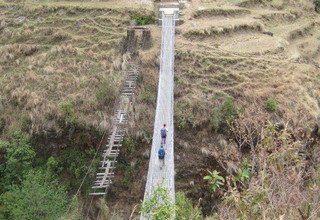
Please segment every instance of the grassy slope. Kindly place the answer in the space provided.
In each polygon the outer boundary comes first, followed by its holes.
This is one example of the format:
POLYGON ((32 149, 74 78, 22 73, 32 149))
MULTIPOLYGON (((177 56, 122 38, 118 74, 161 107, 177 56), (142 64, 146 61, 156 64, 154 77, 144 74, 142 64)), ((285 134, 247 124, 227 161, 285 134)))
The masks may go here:
POLYGON ((19 115, 24 115, 31 123, 29 132, 34 133, 51 130, 59 132, 59 127, 56 122, 57 118, 62 117, 63 112, 59 108, 59 103, 69 101, 75 106, 75 113, 80 123, 91 126, 107 128, 109 126, 103 122, 109 119, 111 111, 106 111, 106 107, 99 104, 96 95, 98 88, 106 81, 113 82, 116 89, 123 79, 124 74, 122 70, 125 66, 127 59, 120 54, 128 23, 132 14, 143 9, 116 4, 110 2, 104 3, 50 2, 27 1, 23 3, 8 3, 0 2, 1 11, 0 20, 1 26, 0 30, 1 38, 0 44, 1 84, 4 88, 1 92, 1 104, 2 117, 5 121, 4 134, 19 122, 19 115))
MULTIPOLYGON (((319 72, 317 68, 319 55, 315 39, 319 38, 318 25, 309 24, 320 18, 310 10, 310 3, 302 4, 295 2, 284 3, 280 1, 267 2, 249 1, 245 4, 241 1, 200 1, 194 1, 185 9, 183 17, 185 24, 179 27, 176 44, 176 113, 176 184, 177 190, 183 190, 196 202, 202 197, 200 204, 206 214, 216 211, 222 216, 227 205, 221 202, 224 194, 239 196, 226 188, 211 197, 203 178, 207 169, 218 169, 225 176, 237 169, 242 159, 242 153, 230 136, 213 132, 210 125, 210 118, 213 108, 221 105, 223 98, 228 95, 234 96, 237 107, 244 109, 243 114, 254 121, 289 122, 289 127, 298 141, 305 142, 299 131, 308 135, 319 112, 319 72), (274 97, 279 103, 278 110, 270 115, 264 108, 264 102, 269 97, 274 97), (300 28, 300 23, 311 27, 306 31, 300 28), (274 33, 274 37, 261 33, 268 30, 274 33), (194 14, 198 7, 202 7, 201 11, 194 14)), ((95 98, 97 87, 104 80, 113 80, 119 84, 123 76, 120 63, 125 63, 125 58, 118 56, 118 45, 125 33, 125 28, 129 20, 128 12, 136 9, 124 8, 128 4, 121 1, 116 4, 112 2, 81 3, 70 1, 45 2, 27 1, 23 9, 20 3, 0 3, 1 9, 0 35, 6 37, 1 39, 0 58, 1 84, 6 86, 1 95, 3 117, 5 121, 4 134, 16 126, 21 126, 23 121, 13 115, 24 115, 32 121, 27 130, 34 132, 51 129, 60 130, 55 118, 64 117, 58 104, 63 100, 68 100, 74 103, 76 114, 81 122, 98 128, 105 114, 106 119, 112 111, 100 106, 95 98)), ((143 81, 138 90, 132 123, 132 133, 142 138, 142 144, 138 142, 137 156, 126 152, 123 160, 133 160, 132 165, 126 163, 116 178, 110 201, 119 202, 118 209, 128 209, 126 216, 142 197, 147 163, 148 143, 151 136, 156 92, 160 35, 159 28, 152 26, 154 45, 149 51, 139 53, 142 63, 143 81), (134 189, 127 186, 127 180, 123 181, 137 164, 142 168, 140 172, 128 175, 134 189), (141 163, 136 157, 143 158, 141 163)), ((256 176, 254 180, 258 184, 243 191, 249 194, 258 188, 260 179, 256 176)), ((231 202, 232 213, 224 218, 239 214, 244 210, 233 208, 232 198, 228 197, 231 202)), ((287 212, 293 207, 284 206, 278 213, 287 212)), ((296 200, 295 207, 303 207, 296 200)), ((296 143, 294 153, 301 144, 296 143)))
MULTIPOLYGON (((204 1, 194 1, 185 9, 183 18, 185 23, 178 28, 176 66, 177 81, 176 86, 176 122, 179 128, 179 122, 189 121, 185 127, 190 129, 187 133, 185 129, 178 129, 177 142, 177 188, 186 191, 188 195, 197 199, 202 198, 202 207, 205 212, 218 211, 220 218, 225 219, 233 219, 237 216, 250 219, 259 218, 264 215, 268 218, 278 218, 281 212, 286 214, 285 218, 296 218, 300 215, 294 207, 304 208, 305 203, 296 201, 291 204, 275 199, 271 193, 267 195, 273 198, 266 203, 274 205, 283 205, 283 210, 275 209, 263 203, 257 208, 251 200, 257 195, 252 191, 265 189, 258 174, 253 180, 253 185, 237 188, 244 194, 235 193, 227 187, 211 196, 205 183, 202 179, 208 169, 218 169, 224 177, 234 175, 239 169, 240 163, 244 157, 249 157, 252 163, 256 164, 252 157, 259 155, 264 150, 260 145, 255 149, 259 152, 249 154, 238 148, 233 139, 232 133, 227 135, 218 134, 210 130, 210 119, 213 108, 220 106, 225 96, 234 96, 236 106, 241 109, 240 126, 260 128, 267 122, 275 123, 282 122, 287 123, 291 135, 303 143, 307 138, 299 132, 309 135, 319 115, 320 100, 319 73, 319 16, 314 13, 311 2, 284 1, 204 1), (274 113, 268 113, 264 107, 266 99, 273 96, 278 102, 278 110, 274 113), (265 31, 273 32, 273 37, 262 33, 265 31), (218 206, 215 205, 220 199, 225 201, 218 206), (193 133, 192 137, 188 136, 188 132, 193 133), (297 56, 293 56, 293 51, 297 52, 297 56), (305 30, 304 26, 310 27, 305 30)), ((312 192, 309 187, 318 178, 316 173, 311 181, 297 177, 299 184, 306 184, 303 193, 305 197, 297 192, 296 196, 310 201, 312 192)), ((284 186, 267 185, 268 190, 280 191, 285 198, 287 193, 280 188, 284 186)), ((302 144, 292 140, 295 144, 293 152, 287 154, 292 156, 297 153, 302 144)), ((257 169, 273 176, 273 172, 257 169)), ((276 174, 270 181, 278 181, 276 174)), ((313 203, 313 212, 319 201, 313 203)), ((279 155, 274 148, 271 154, 279 155)), ((288 171, 281 170, 285 176, 288 171)), ((269 169, 274 169, 271 162, 269 169)), ((316 159, 314 166, 318 163, 316 159)))

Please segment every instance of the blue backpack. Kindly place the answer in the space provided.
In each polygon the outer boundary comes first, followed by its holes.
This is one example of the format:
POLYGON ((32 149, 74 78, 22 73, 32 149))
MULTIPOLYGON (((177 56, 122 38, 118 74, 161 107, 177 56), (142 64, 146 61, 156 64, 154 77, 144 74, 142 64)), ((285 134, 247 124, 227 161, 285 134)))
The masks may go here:
POLYGON ((159 158, 162 159, 163 159, 165 155, 165 151, 164 148, 160 148, 158 152, 159 158))

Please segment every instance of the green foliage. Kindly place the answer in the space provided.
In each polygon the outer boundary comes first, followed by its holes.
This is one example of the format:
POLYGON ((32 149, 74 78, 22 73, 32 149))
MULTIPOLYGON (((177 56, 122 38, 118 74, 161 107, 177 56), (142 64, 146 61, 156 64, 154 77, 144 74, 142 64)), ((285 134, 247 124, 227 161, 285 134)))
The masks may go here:
POLYGON ((154 94, 156 93, 152 92, 152 89, 148 87, 144 87, 144 88, 141 94, 140 95, 139 99, 140 101, 145 103, 148 104, 154 104, 156 102, 156 98, 154 94))
POLYGON ((315 8, 316 12, 320 13, 320 0, 314 0, 315 6, 315 8))
POLYGON ((20 118, 19 116, 20 127, 22 131, 27 132, 28 132, 31 127, 32 122, 30 116, 26 114, 21 114, 20 118))
POLYGON ((177 118, 177 125, 179 129, 184 129, 188 127, 191 127, 192 126, 194 122, 194 118, 193 115, 178 115, 177 118))
POLYGON ((180 220, 199 220, 203 219, 203 217, 201 211, 198 207, 193 207, 192 202, 187 198, 183 192, 177 192, 176 195, 176 213, 175 219, 180 220))
POLYGON ((83 218, 83 213, 82 209, 84 206, 83 202, 80 200, 80 196, 78 195, 74 195, 71 200, 69 206, 68 204, 67 212, 65 212, 64 216, 58 219, 65 220, 82 220, 83 218))
POLYGON ((4 129, 6 125, 5 119, 2 117, 0 119, 0 131, 1 133, 4 129))
POLYGON ((208 181, 210 188, 212 192, 216 192, 222 185, 224 185, 225 180, 222 176, 218 175, 221 174, 217 171, 215 170, 211 172, 209 171, 208 170, 209 174, 210 175, 205 176, 203 179, 208 181))
MULTIPOLYGON (((64 150, 63 154, 56 159, 57 160, 59 164, 56 168, 58 169, 58 171, 61 169, 63 173, 69 177, 69 178, 64 180, 66 185, 71 189, 72 188, 78 187, 81 182, 83 177, 87 171, 91 160, 96 150, 92 149, 84 150, 78 149, 75 147, 72 148, 69 148, 64 150)), ((87 190, 90 186, 90 184, 91 184, 89 180, 91 178, 87 178, 82 188, 83 191, 87 190)), ((94 163, 96 164, 100 161, 98 157, 94 163)), ((92 171, 91 170, 90 175, 95 175, 94 172, 96 171, 92 171)))
POLYGON ((179 103, 178 101, 178 104, 176 108, 176 117, 177 127, 180 129, 184 129, 192 127, 194 124, 194 119, 193 110, 189 103, 181 102, 179 103))
POLYGON ((222 107, 221 112, 225 120, 225 121, 229 122, 233 122, 231 121, 238 115, 236 107, 234 105, 234 98, 229 96, 225 98, 222 107))
POLYGON ((223 117, 221 112, 219 108, 213 108, 211 116, 210 121, 212 128, 214 128, 215 131, 218 131, 221 126, 223 122, 223 117))
POLYGON ((137 85, 141 85, 143 83, 144 79, 143 75, 141 74, 139 74, 136 79, 136 83, 137 85))
POLYGON ((113 82, 114 81, 105 81, 101 83, 96 92, 96 96, 97 100, 100 105, 109 105, 115 101, 116 97, 116 88, 113 82))
POLYGON ((118 163, 118 167, 121 171, 125 172, 124 173, 123 177, 121 181, 121 186, 126 189, 129 189, 129 185, 134 172, 134 169, 132 168, 130 163, 126 160, 121 160, 121 158, 120 158, 118 163))
POLYGON ((227 96, 229 97, 225 97, 222 106, 213 108, 211 115, 210 122, 213 129, 215 129, 215 131, 221 130, 222 131, 226 131, 226 129, 238 115, 238 111, 234 104, 234 100, 233 97, 227 96))
POLYGON ((135 176, 137 176, 138 173, 141 168, 142 162, 139 158, 133 165, 126 160, 119 158, 118 164, 118 168, 124 172, 123 177, 121 181, 121 185, 126 189, 129 189, 131 181, 132 181, 135 176))
POLYGON ((60 186, 57 181, 52 180, 44 173, 40 171, 30 171, 26 176, 24 181, 22 182, 21 187, 15 186, 12 187, 11 190, 5 193, 1 197, 3 203, 8 211, 4 215, 9 219, 35 219, 33 220, 42 219, 57 219, 65 212, 65 208, 67 203, 67 196, 64 188, 60 186))
POLYGON ((169 197, 169 195, 167 189, 163 187, 159 186, 154 190, 154 192, 151 197, 147 200, 146 200, 141 209, 141 213, 144 215, 150 217, 147 219, 154 220, 174 220, 175 206, 173 202, 169 197))
POLYGON ((3 188, 6 188, 13 184, 18 184, 22 181, 23 175, 31 169, 33 160, 36 154, 30 145, 26 136, 20 132, 16 130, 13 134, 9 142, 0 141, 1 148, 6 151, 5 159, 5 163, 0 165, 1 179, 1 183, 3 186, 3 188))
POLYGON ((130 136, 126 136, 123 141, 122 143, 124 148, 125 149, 128 156, 129 156, 133 153, 134 153, 138 146, 137 140, 130 136))
POLYGON ((267 99, 265 103, 265 107, 267 111, 271 112, 275 112, 277 108, 277 101, 273 98, 271 97, 267 99))
POLYGON ((59 107, 60 109, 63 113, 65 117, 65 120, 66 124, 76 124, 77 122, 77 116, 75 115, 75 111, 73 103, 69 101, 63 101, 59 103, 59 107))
POLYGON ((250 179, 252 176, 252 171, 251 173, 252 166, 248 161, 246 158, 241 164, 241 168, 240 168, 238 173, 237 174, 233 179, 234 185, 238 184, 237 183, 237 182, 241 182, 243 184, 248 183, 250 179))
POLYGON ((47 169, 48 173, 56 175, 57 174, 61 173, 61 172, 63 169, 62 165, 61 167, 60 161, 56 158, 52 156, 49 158, 48 158, 47 162, 46 166, 47 164, 47 169))
POLYGON ((136 22, 137 25, 145 25, 152 24, 156 21, 155 20, 152 16, 148 15, 135 15, 133 18, 136 22))

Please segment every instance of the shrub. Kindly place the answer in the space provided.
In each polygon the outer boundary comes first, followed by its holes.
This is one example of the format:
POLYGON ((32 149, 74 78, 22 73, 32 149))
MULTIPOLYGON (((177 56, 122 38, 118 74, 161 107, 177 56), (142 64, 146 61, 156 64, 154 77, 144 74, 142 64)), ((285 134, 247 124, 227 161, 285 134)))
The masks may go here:
POLYGON ((176 219, 179 220, 186 220, 184 219, 193 220, 199 220, 203 219, 203 217, 201 211, 198 207, 193 207, 192 202, 187 198, 183 192, 177 192, 176 195, 176 219))
POLYGON ((225 98, 222 107, 221 112, 224 118, 224 119, 227 123, 231 123, 233 119, 237 116, 237 110, 235 106, 234 105, 234 98, 229 96, 225 98))
POLYGON ((75 115, 75 111, 73 103, 69 101, 63 101, 59 103, 59 107, 60 109, 63 113, 65 117, 65 120, 66 124, 75 124, 77 121, 77 116, 75 115))
POLYGON ((239 170, 237 174, 233 179, 234 185, 236 185, 238 181, 239 182, 243 184, 248 183, 252 175, 252 174, 251 170, 252 166, 248 161, 246 158, 241 164, 241 168, 239 170))
POLYGON ((275 112, 277 108, 277 101, 273 98, 271 97, 267 99, 265 103, 266 110, 270 112, 275 112))
POLYGON ((116 89, 112 81, 106 81, 102 83, 101 84, 98 88, 96 92, 96 96, 97 100, 100 105, 108 105, 112 104, 115 101, 116 97, 116 89))
POLYGON ((149 199, 146 200, 141 209, 141 214, 150 217, 146 219, 155 220, 174 220, 175 206, 172 200, 170 199, 168 191, 165 187, 158 186, 154 191, 152 195, 149 199))
POLYGON ((52 174, 56 174, 60 173, 63 169, 63 168, 60 163, 59 160, 52 156, 48 158, 47 163, 47 167, 48 173, 52 174))
POLYGON ((179 129, 184 129, 188 127, 191 127, 194 123, 194 119, 193 115, 189 114, 185 115, 178 115, 177 118, 177 125, 179 129))
POLYGON ((216 131, 218 131, 223 121, 222 115, 220 109, 218 108, 214 108, 212 111, 212 112, 211 116, 210 121, 212 128, 216 131))
POLYGON ((22 133, 18 131, 13 133, 10 142, 0 142, 0 147, 6 151, 5 163, 0 165, 1 176, 5 176, 1 181, 6 188, 13 184, 18 184, 23 180, 23 175, 31 169, 33 160, 36 154, 30 145, 28 140, 26 136, 22 133))
POLYGON ((129 155, 130 155, 135 151, 138 146, 138 144, 136 140, 137 139, 132 138, 134 137, 128 136, 123 140, 123 145, 126 150, 126 151, 128 154, 129 155))
POLYGON ((188 102, 178 102, 176 107, 175 110, 175 120, 177 123, 177 127, 180 129, 184 129, 189 128, 194 126, 194 117, 193 113, 194 111, 192 107, 188 102))
POLYGON ((238 111, 234 104, 234 100, 233 97, 227 96, 229 97, 225 97, 222 106, 213 108, 211 115, 210 122, 210 123, 212 127, 215 131, 221 130, 222 131, 226 131, 226 129, 233 121, 237 116, 238 118, 238 111))
POLYGON ((137 25, 146 25, 154 23, 155 19, 151 16, 147 15, 136 15, 132 18, 136 21, 137 25))
POLYGON ((203 179, 208 181, 209 182, 210 188, 212 192, 216 192, 222 185, 224 185, 225 180, 222 176, 218 175, 221 174, 217 171, 215 170, 211 172, 209 171, 208 170, 209 174, 210 175, 205 176, 203 179))
POLYGON ((148 104, 152 104, 156 102, 156 98, 154 94, 156 94, 149 88, 147 87, 146 86, 140 95, 139 99, 140 99, 141 102, 148 104))
POLYGON ((320 13, 320 0, 316 0, 314 1, 315 5, 315 11, 319 13, 320 13))
POLYGON ((64 188, 59 185, 57 181, 47 179, 47 174, 40 171, 31 171, 26 175, 25 179, 22 183, 21 187, 13 186, 8 192, 4 193, 1 197, 8 211, 7 217, 14 219, 58 219, 65 211, 66 206, 67 202, 67 195, 64 188))

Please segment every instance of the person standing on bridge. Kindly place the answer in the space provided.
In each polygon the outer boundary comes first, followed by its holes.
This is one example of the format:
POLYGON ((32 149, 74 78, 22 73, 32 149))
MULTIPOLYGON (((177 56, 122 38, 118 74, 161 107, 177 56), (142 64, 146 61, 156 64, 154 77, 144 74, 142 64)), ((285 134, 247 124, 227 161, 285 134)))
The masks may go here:
POLYGON ((161 170, 164 165, 165 150, 164 149, 162 144, 158 152, 158 156, 160 161, 160 168, 161 170))
POLYGON ((166 144, 166 139, 168 131, 167 127, 166 129, 166 124, 164 124, 160 131, 161 135, 161 145, 164 144, 166 144))

